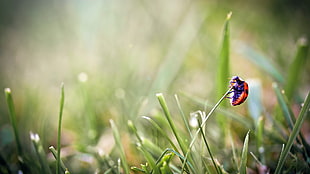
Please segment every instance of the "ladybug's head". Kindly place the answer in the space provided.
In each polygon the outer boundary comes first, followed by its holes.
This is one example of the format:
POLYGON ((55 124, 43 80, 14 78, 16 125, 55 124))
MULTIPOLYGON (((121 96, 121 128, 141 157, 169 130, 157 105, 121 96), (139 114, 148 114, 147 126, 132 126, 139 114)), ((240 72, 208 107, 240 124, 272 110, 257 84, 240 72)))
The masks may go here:
POLYGON ((231 86, 232 86, 237 83, 237 84, 241 84, 245 81, 241 80, 238 76, 233 76, 231 80, 230 81, 231 86))
POLYGON ((240 80, 238 76, 233 76, 231 80, 234 81, 239 81, 240 80))

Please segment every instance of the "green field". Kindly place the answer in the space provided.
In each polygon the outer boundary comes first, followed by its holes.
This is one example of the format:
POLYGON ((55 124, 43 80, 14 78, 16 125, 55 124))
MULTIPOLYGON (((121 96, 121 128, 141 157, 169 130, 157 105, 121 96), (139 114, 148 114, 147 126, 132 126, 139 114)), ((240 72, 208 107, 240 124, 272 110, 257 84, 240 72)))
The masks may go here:
POLYGON ((22 173, 26 174, 59 173, 81 174, 88 173, 104 174, 133 173, 159 174, 186 173, 194 174, 251 173, 310 173, 310 63, 309 58, 310 14, 308 1, 228 1, 181 0, 163 1, 130 0, 56 1, 11 1, 3 0, 0 4, 0 86, 3 92, 0 96, 0 174, 22 173), (239 106, 231 106, 230 100, 226 98, 232 76, 239 76, 249 84, 249 97, 239 106))

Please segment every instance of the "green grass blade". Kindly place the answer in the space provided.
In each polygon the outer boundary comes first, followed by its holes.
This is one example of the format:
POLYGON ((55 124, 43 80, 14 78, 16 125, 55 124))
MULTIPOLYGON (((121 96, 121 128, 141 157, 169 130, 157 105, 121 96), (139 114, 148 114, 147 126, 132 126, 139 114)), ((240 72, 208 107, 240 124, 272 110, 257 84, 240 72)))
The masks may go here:
POLYGON ((179 99, 177 95, 175 95, 175 99, 177 103, 178 107, 179 110, 184 123, 188 132, 191 138, 192 136, 189 125, 188 120, 189 119, 186 119, 185 115, 182 109, 181 105, 179 101, 179 99))
POLYGON ((218 98, 219 98, 224 94, 227 89, 227 80, 230 76, 230 69, 229 65, 230 61, 229 57, 230 51, 230 43, 229 22, 231 18, 232 12, 230 12, 227 16, 226 20, 224 25, 222 42, 220 52, 218 63, 218 68, 217 79, 217 86, 218 98))
MULTIPOLYGON (((219 98, 224 94, 227 89, 228 83, 228 79, 230 76, 230 66, 229 68, 230 62, 230 56, 229 58, 230 52, 230 32, 229 23, 231 18, 232 12, 230 12, 227 16, 224 26, 221 47, 219 56, 218 61, 218 70, 216 79, 217 87, 217 98, 219 98)), ((219 124, 221 132, 221 140, 225 142, 225 131, 224 131, 227 126, 228 122, 222 114, 219 114, 216 118, 219 124)), ((222 144, 224 143, 219 143, 222 144)))
MULTIPOLYGON (((56 149, 52 146, 50 146, 49 149, 52 153, 55 159, 57 160, 57 156, 58 157, 56 149)), ((60 162, 60 166, 63 171, 63 172, 67 171, 67 167, 66 167, 61 159, 59 160, 60 162)))
POLYGON ((30 132, 30 138, 32 142, 38 158, 41 166, 41 173, 50 174, 51 174, 51 170, 50 170, 46 155, 44 151, 44 149, 39 136, 38 134, 33 134, 35 133, 30 132))
POLYGON ((172 117, 169 110, 166 102, 164 97, 162 93, 160 93, 156 94, 156 95, 161 106, 164 112, 164 114, 174 135, 184 155, 186 152, 186 146, 185 144, 180 137, 178 133, 178 130, 176 128, 172 119, 172 117))
POLYGON ((294 95, 297 86, 298 88, 300 80, 300 79, 302 71, 303 70, 305 69, 305 63, 307 58, 308 50, 309 45, 308 44, 306 38, 302 38, 300 39, 299 39, 297 47, 297 52, 295 57, 289 69, 285 89, 285 93, 289 101, 290 100, 291 100, 294 95))
POLYGON ((64 97, 65 99, 64 90, 64 83, 61 84, 61 89, 60 106, 59 114, 58 131, 57 148, 57 156, 56 161, 57 159, 56 168, 56 174, 59 174, 60 172, 60 160, 61 144, 61 131, 62 119, 64 103, 64 97))
POLYGON ((294 142, 294 141, 298 135, 302 125, 306 117, 309 116, 310 102, 310 92, 308 92, 308 94, 306 98, 303 106, 300 112, 295 124, 287 142, 282 153, 280 155, 279 161, 275 171, 275 174, 277 174, 281 173, 282 168, 287 157, 292 146, 294 142))
POLYGON ((250 131, 247 132, 249 133, 247 133, 244 141, 243 150, 242 148, 241 162, 239 170, 240 174, 246 174, 246 169, 247 159, 248 153, 248 149, 249 135, 250 131))
POLYGON ((199 119, 197 119, 199 123, 199 129, 201 130, 200 132, 203 138, 203 140, 207 148, 207 150, 211 158, 211 160, 215 169, 216 169, 217 174, 221 174, 222 173, 220 168, 218 166, 215 161, 212 153, 208 143, 204 132, 202 127, 201 126, 201 122, 200 124, 199 119))
POLYGON ((16 116, 15 111, 14 104, 12 96, 11 89, 9 88, 5 88, 4 91, 6 99, 7 104, 8 106, 10 119, 13 129, 15 137, 15 139, 17 147, 17 152, 20 157, 22 157, 23 156, 22 151, 22 146, 19 137, 19 133, 16 120, 16 116))
POLYGON ((124 170, 124 173, 129 174, 129 169, 125 154, 125 152, 122 145, 121 140, 121 138, 118 130, 113 120, 110 120, 111 127, 113 132, 113 135, 115 140, 116 146, 118 149, 120 154, 121 162, 122 165, 124 170))
MULTIPOLYGON (((276 84, 274 84, 273 87, 275 91, 280 107, 281 108, 286 121, 292 131, 293 127, 293 125, 296 121, 294 114, 292 110, 289 106, 289 102, 287 98, 280 90, 276 84)), ((299 143, 302 143, 303 147, 305 147, 306 152, 309 157, 310 153, 310 147, 309 145, 302 134, 300 132, 299 134, 299 138, 301 139, 298 139, 299 143)))
POLYGON ((272 85, 274 90, 280 107, 283 113, 283 115, 287 123, 291 130, 292 129, 293 129, 294 124, 292 120, 293 115, 292 117, 290 114, 289 107, 287 105, 285 101, 285 99, 277 84, 275 83, 272 85))
POLYGON ((269 60, 270 59, 266 57, 260 53, 259 53, 251 47, 245 44, 243 44, 241 43, 238 48, 238 50, 240 50, 242 54, 244 54, 246 58, 253 62, 255 64, 260 68, 263 70, 277 81, 281 83, 285 82, 284 81, 284 77, 282 75, 269 60))
POLYGON ((264 138, 264 129, 265 121, 263 117, 261 115, 258 120, 258 124, 256 128, 256 144, 257 150, 259 154, 260 160, 265 164, 264 148, 263 144, 264 138))

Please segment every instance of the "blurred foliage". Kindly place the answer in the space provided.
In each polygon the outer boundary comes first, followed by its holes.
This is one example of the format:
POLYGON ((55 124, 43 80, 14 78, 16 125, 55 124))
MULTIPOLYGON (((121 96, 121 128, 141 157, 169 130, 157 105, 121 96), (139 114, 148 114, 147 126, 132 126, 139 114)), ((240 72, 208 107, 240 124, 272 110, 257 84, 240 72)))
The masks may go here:
MULTIPOLYGON (((51 145, 56 147, 57 139, 57 127, 59 100, 59 85, 64 81, 66 90, 66 98, 63 116, 62 140, 64 163, 68 164, 71 173, 91 173, 99 167, 100 171, 110 170, 116 173, 122 164, 118 164, 119 152, 116 148, 122 145, 128 164, 138 166, 145 160, 139 152, 147 153, 143 147, 140 151, 133 147, 135 142, 127 127, 127 121, 132 120, 141 132, 141 137, 147 137, 162 149, 169 147, 169 142, 162 138, 157 130, 141 119, 141 115, 151 116, 165 132, 169 129, 163 114, 158 111, 159 105, 156 100, 155 93, 162 92, 167 94, 167 103, 174 103, 173 94, 181 92, 191 97, 180 97, 180 104, 168 106, 173 116, 181 110, 188 119, 190 112, 207 108, 219 99, 216 96, 217 59, 219 55, 223 25, 228 11, 233 13, 230 23, 230 71, 232 75, 240 75, 244 80, 253 79, 250 84, 249 107, 245 105, 227 110, 219 108, 219 111, 234 121, 230 127, 235 146, 241 151, 244 137, 249 128, 254 129, 252 125, 259 128, 258 144, 263 147, 263 140, 267 145, 264 150, 270 152, 264 162, 273 170, 276 166, 276 161, 280 146, 288 136, 286 127, 272 117, 278 104, 271 83, 277 81, 281 88, 286 87, 295 98, 290 105, 295 116, 300 110, 300 105, 310 88, 310 66, 309 55, 296 56, 297 50, 297 40, 302 37, 307 40, 310 35, 310 20, 309 1, 305 0, 296 2, 291 0, 255 1, 206 1, 200 0, 192 1, 184 0, 160 1, 130 0, 125 2, 120 0, 90 1, 34 1, 0 0, 0 89, 10 87, 15 107, 16 122, 24 151, 29 153, 26 158, 35 159, 36 152, 29 137, 29 131, 40 134, 40 144, 48 155, 50 167, 55 168, 54 159, 47 148, 51 145), (268 130, 268 140, 262 138, 263 130, 275 128, 282 130, 274 134, 268 130), (291 85, 286 84, 286 79, 294 80, 294 75, 298 76, 298 83, 291 85), (120 137, 115 145, 112 131, 116 132, 118 126, 120 137), (259 94, 254 94, 251 100, 251 84, 259 94), (198 102, 194 96, 206 99, 208 103, 198 102), (109 119, 115 120, 115 125, 111 131, 109 119), (290 65, 295 61, 295 66, 290 65)), ((16 171, 18 167, 15 139, 4 94, 0 99, 0 160, 1 166, 9 165, 12 171, 16 171)), ((210 124, 208 136, 213 147, 217 141, 219 127, 215 124, 210 124)), ((230 152, 211 147, 219 160, 225 159, 230 152)), ((161 165, 163 171, 168 171, 167 165, 172 163, 169 153, 161 165)), ((222 165, 228 171, 235 171, 234 162, 227 161, 222 165)), ((308 119, 306 118, 306 126, 302 131, 309 142, 308 119)), ((185 127, 180 132, 181 136, 188 133, 185 127)), ((180 128, 183 123, 175 121, 176 128, 180 128)), ((39 162, 34 162, 33 166, 39 171, 39 162)), ((299 158, 289 159, 299 165, 299 158)), ((249 142, 249 151, 253 145, 252 136, 249 142)), ((262 161, 263 152, 259 152, 258 156, 262 161)), ((253 165, 253 158, 247 162, 253 165)), ((210 123, 215 123, 211 117, 210 123)))

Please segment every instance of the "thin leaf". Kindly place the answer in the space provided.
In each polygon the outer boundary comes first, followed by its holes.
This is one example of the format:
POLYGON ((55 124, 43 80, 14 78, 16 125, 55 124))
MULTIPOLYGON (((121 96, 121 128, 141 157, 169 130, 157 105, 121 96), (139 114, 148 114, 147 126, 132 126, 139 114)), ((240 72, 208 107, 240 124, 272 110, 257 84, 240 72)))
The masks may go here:
POLYGON ((264 148, 263 144, 264 134, 264 126, 265 122, 263 121, 265 121, 263 117, 261 115, 258 120, 258 124, 256 128, 256 144, 257 150, 259 154, 260 160, 265 164, 264 148))
POLYGON ((43 146, 39 136, 40 135, 30 132, 30 138, 32 142, 37 155, 39 161, 41 166, 41 173, 50 174, 51 174, 51 170, 50 170, 49 166, 43 146))
POLYGON ((246 174, 246 167, 247 161, 248 149, 249 135, 250 131, 247 132, 249 133, 247 133, 244 141, 243 150, 242 148, 241 162, 239 170, 240 174, 246 174))
POLYGON ((307 42, 306 38, 303 38, 299 39, 297 47, 297 52, 293 62, 290 67, 288 73, 288 77, 286 83, 285 89, 285 93, 289 101, 290 100, 291 100, 294 95, 297 86, 298 88, 300 80, 300 79, 302 71, 303 70, 305 69, 305 64, 308 52, 308 48, 309 46, 307 42))
POLYGON ((174 135, 184 155, 186 152, 186 146, 185 144, 180 137, 178 133, 178 130, 176 128, 172 119, 172 117, 169 110, 166 102, 164 97, 162 93, 160 93, 156 94, 156 95, 161 106, 164 112, 164 114, 174 135))
POLYGON ((4 91, 6 98, 7 103, 9 111, 9 117, 13 128, 15 140, 17 145, 17 152, 20 157, 22 157, 23 156, 22 151, 22 146, 19 137, 19 133, 17 124, 16 120, 16 116, 15 111, 14 104, 12 96, 11 89, 9 88, 5 88, 4 91))
POLYGON ((122 145, 121 140, 121 138, 118 130, 113 120, 110 120, 111 127, 113 132, 113 135, 115 140, 116 146, 118 149, 120 154, 121 162, 122 165, 124 170, 124 173, 129 174, 129 169, 125 154, 125 152, 122 145))
MULTIPOLYGON (((56 149, 52 146, 50 146, 49 149, 52 153, 55 159, 57 160, 57 155, 58 157, 56 149)), ((60 160, 60 166, 64 173, 67 169, 67 168, 64 164, 62 160, 60 158, 59 162, 60 160)))
POLYGON ((294 124, 292 120, 292 116, 290 114, 289 108, 286 104, 284 97, 277 84, 275 83, 272 85, 274 90, 277 97, 278 102, 281 109, 283 113, 283 115, 287 123, 291 130, 292 129, 293 129, 294 124))
POLYGON ((56 161, 57 159, 56 168, 56 174, 59 174, 60 172, 60 160, 61 144, 61 130, 62 120, 62 116, 64 104, 64 85, 62 82, 61 87, 61 91, 60 104, 59 117, 58 128, 57 149, 57 156, 56 161))
MULTIPOLYGON (((227 80, 230 76, 230 68, 229 66, 230 60, 229 56, 230 52, 230 33, 229 22, 231 18, 232 12, 230 12, 227 16, 224 26, 221 46, 220 53, 218 60, 218 70, 216 80, 217 78, 217 98, 219 98, 224 94, 227 89, 227 80)), ((228 124, 227 120, 225 118, 222 114, 218 114, 216 118, 218 123, 219 123, 222 138, 220 139, 225 142, 225 131, 224 131, 228 124)), ((219 144, 223 144, 225 143, 221 143, 219 144)), ((225 107, 225 102, 224 105, 225 107)))
POLYGON ((281 153, 278 164, 275 171, 275 174, 277 174, 281 173, 282 168, 287 157, 292 146, 294 142, 294 141, 298 135, 302 125, 306 117, 309 116, 310 102, 310 92, 308 92, 308 94, 305 100, 304 104, 293 128, 292 133, 291 133, 283 151, 283 153, 281 153))
POLYGON ((183 111, 181 105, 179 101, 179 99, 177 95, 175 95, 175 99, 177 103, 180 114, 181 112, 182 119, 185 125, 190 136, 191 138, 192 136, 189 125, 188 120, 187 120, 183 111))

